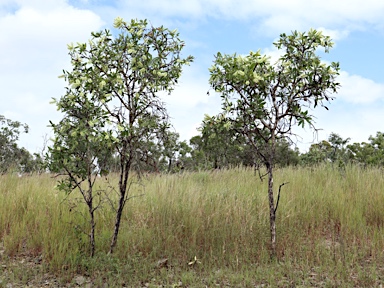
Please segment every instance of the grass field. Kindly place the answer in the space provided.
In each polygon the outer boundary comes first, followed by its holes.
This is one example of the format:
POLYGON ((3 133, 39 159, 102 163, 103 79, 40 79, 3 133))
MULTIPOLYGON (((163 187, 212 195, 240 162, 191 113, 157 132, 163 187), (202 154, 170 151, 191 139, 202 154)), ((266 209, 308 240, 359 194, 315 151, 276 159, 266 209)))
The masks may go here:
MULTIPOLYGON (((277 217, 277 258, 271 261, 269 250, 269 225, 267 197, 267 180, 261 182, 251 169, 234 169, 222 171, 149 176, 139 184, 132 185, 130 195, 138 196, 131 199, 126 206, 116 252, 112 255, 107 255, 113 228, 114 213, 107 203, 96 212, 96 257, 89 258, 88 237, 82 232, 88 229, 88 222, 85 206, 79 205, 73 209, 71 205, 79 195, 74 192, 69 198, 54 189, 57 180, 48 175, 21 177, 6 175, 0 177, 0 288, 10 283, 16 287, 33 286, 142 287, 378 287, 384 283, 384 169, 364 169, 352 166, 342 170, 327 165, 315 168, 284 168, 276 171, 274 183, 277 189, 280 183, 290 182, 283 187, 277 217)), ((100 178, 96 188, 105 189, 105 180, 100 178)))

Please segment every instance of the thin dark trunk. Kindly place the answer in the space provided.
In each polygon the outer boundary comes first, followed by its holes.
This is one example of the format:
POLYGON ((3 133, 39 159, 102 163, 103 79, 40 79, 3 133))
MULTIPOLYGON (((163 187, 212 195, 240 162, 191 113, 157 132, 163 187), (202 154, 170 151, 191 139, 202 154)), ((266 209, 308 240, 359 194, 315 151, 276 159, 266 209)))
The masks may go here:
POLYGON ((93 257, 95 253, 95 227, 96 225, 94 217, 94 213, 92 205, 92 202, 91 202, 89 207, 89 211, 91 219, 90 222, 91 226, 90 237, 91 253, 91 257, 93 257))
POLYGON ((109 253, 112 254, 116 245, 119 231, 120 227, 122 213, 126 202, 126 197, 128 181, 130 168, 131 168, 131 164, 132 156, 130 156, 127 162, 122 164, 121 166, 125 168, 122 171, 120 176, 119 185, 119 189, 120 195, 118 208, 116 214, 115 225, 109 253))
POLYGON ((168 173, 172 172, 171 171, 172 165, 172 159, 170 156, 168 166, 168 173))
POLYGON ((276 256, 276 221, 275 223, 276 218, 276 214, 274 202, 273 187, 273 166, 270 164, 267 165, 268 179, 268 195, 269 201, 270 219, 270 223, 271 243, 271 255, 272 257, 276 256))
POLYGON ((109 253, 112 254, 116 245, 119 231, 121 220, 122 212, 124 207, 125 201, 125 193, 120 195, 118 210, 117 209, 115 224, 114 231, 110 247, 110 249, 109 253))
MULTIPOLYGON (((95 253, 95 228, 96 222, 95 224, 94 210, 93 203, 94 205, 93 198, 93 186, 94 182, 92 180, 92 173, 91 169, 92 165, 92 161, 90 157, 87 157, 87 166, 88 172, 87 170, 88 178, 87 176, 88 186, 88 191, 83 193, 86 193, 85 201, 86 201, 88 207, 90 218, 90 222, 91 230, 89 235, 90 241, 90 246, 91 251, 90 252, 90 256, 93 257, 95 253)), ((90 147, 88 147, 87 155, 91 155, 92 154, 90 151, 90 147)))

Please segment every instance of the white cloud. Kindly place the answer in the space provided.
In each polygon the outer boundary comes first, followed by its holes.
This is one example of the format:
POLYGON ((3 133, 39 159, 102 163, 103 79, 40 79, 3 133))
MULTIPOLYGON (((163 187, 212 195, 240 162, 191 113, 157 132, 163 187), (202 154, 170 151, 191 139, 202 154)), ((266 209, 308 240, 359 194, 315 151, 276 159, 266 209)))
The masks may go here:
POLYGON ((170 0, 162 1, 154 0, 140 1, 128 0, 130 1, 121 0, 119 2, 121 7, 124 7, 132 11, 144 11, 148 14, 159 14, 165 17, 173 16, 182 17, 199 17, 205 14, 205 6, 203 1, 197 0, 170 0))
POLYGON ((204 69, 192 63, 190 67, 185 67, 183 74, 179 80, 179 84, 171 95, 166 95, 162 96, 163 101, 166 102, 166 106, 176 131, 179 133, 182 140, 188 140, 193 136, 198 134, 196 128, 199 127, 204 117, 204 114, 215 115, 220 112, 220 99, 218 96, 214 96, 212 91, 210 91, 210 96, 207 95, 208 90, 210 89, 208 81, 209 75, 207 69, 204 74, 204 69))
MULTIPOLYGON (((1 61, 8 60, 8 64, 14 64, 13 57, 23 58, 24 61, 16 61, 25 65, 41 63, 49 57, 57 59, 58 52, 65 53, 66 49, 66 44, 72 41, 76 41, 85 40, 94 29, 99 29, 103 23, 99 16, 90 11, 76 9, 68 5, 63 5, 62 1, 55 1, 58 5, 52 6, 49 10, 49 5, 41 10, 39 5, 32 7, 30 2, 27 6, 22 6, 14 14, 10 14, 0 19, 0 29, 2 33, 0 40, 0 49, 8 55, 8 57, 2 57, 1 61)), ((54 1, 47 1, 51 3, 54 1)))
POLYGON ((326 113, 321 110, 318 123, 323 130, 321 132, 321 139, 327 139, 332 131, 338 134, 344 138, 351 138, 350 143, 359 142, 368 142, 369 136, 374 135, 379 131, 383 131, 382 123, 384 122, 383 105, 373 104, 362 109, 358 104, 350 106, 346 109, 343 103, 336 104, 335 107, 330 106, 330 110, 326 112, 326 113))
POLYGON ((274 35, 283 31, 288 33, 292 30, 308 30, 309 28, 328 27, 332 27, 332 35, 337 39, 344 36, 349 31, 359 29, 365 29, 368 25, 372 25, 377 28, 384 25, 384 1, 368 0, 363 3, 359 0, 314 0, 310 1, 304 0, 287 1, 283 0, 272 0, 268 1, 256 0, 167 0, 159 1, 155 0, 145 1, 136 1, 132 0, 126 1, 119 1, 121 7, 129 9, 130 14, 148 17, 153 17, 166 19, 167 17, 190 18, 200 21, 207 17, 214 17, 222 19, 234 19, 242 21, 252 21, 260 33, 268 35, 274 35))
POLYGON ((48 121, 57 119, 57 113, 55 107, 49 104, 51 97, 60 97, 64 91, 64 82, 56 77, 61 74, 62 69, 67 69, 70 63, 67 54, 67 44, 71 42, 85 41, 90 37, 90 32, 100 29, 104 23, 99 16, 90 11, 77 9, 71 6, 64 0, 19 0, 15 1, 0 2, 0 8, 4 3, 15 8, 0 16, 0 30, 3 34, 0 38, 0 61, 1 97, 2 104, 0 114, 20 116, 12 119, 27 123, 30 127, 30 133, 27 138, 29 142, 22 144, 33 152, 42 145, 40 137, 49 131, 47 127, 48 121))
POLYGON ((322 31, 323 35, 328 36, 334 41, 337 41, 342 39, 347 38, 350 33, 350 31, 346 29, 344 30, 339 30, 327 29, 323 27, 318 27, 317 30, 322 31))
POLYGON ((280 49, 280 50, 275 46, 270 46, 270 48, 266 48, 261 52, 271 58, 270 59, 271 64, 275 64, 284 53, 284 51, 280 49))
POLYGON ((342 86, 337 96, 337 97, 347 102, 358 104, 367 104, 372 103, 378 100, 384 100, 384 84, 374 82, 370 79, 365 78, 358 75, 349 75, 347 72, 343 71, 340 73, 339 80, 342 86))
POLYGON ((172 94, 164 96, 164 100, 166 100, 172 103, 172 105, 179 106, 182 108, 193 108, 197 105, 203 103, 207 103, 208 101, 207 93, 209 89, 208 78, 209 77, 208 72, 201 76, 201 72, 192 62, 191 66, 185 67, 182 75, 178 82, 179 82, 172 94))
POLYGON ((351 138, 350 143, 368 141, 369 135, 376 135, 376 131, 383 131, 384 115, 384 84, 378 83, 358 75, 349 75, 346 71, 341 71, 339 79, 342 86, 336 95, 336 100, 332 101, 329 106, 329 111, 319 108, 315 109, 313 113, 316 117, 316 127, 321 129, 318 134, 318 139, 314 138, 307 128, 307 131, 295 127, 295 131, 303 138, 299 145, 300 151, 306 151, 312 143, 327 139, 332 132, 339 134, 343 138, 351 138))

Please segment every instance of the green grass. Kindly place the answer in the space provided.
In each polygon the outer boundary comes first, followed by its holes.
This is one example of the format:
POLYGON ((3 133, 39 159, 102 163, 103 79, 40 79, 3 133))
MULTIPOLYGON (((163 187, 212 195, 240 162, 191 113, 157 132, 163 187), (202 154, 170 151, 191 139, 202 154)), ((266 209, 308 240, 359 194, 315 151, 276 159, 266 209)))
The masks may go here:
MULTIPOLYGON (((48 276, 62 284, 73 282, 76 275, 83 275, 97 287, 107 283, 112 287, 130 286, 167 287, 254 287, 262 284, 273 287, 301 286, 306 287, 366 287, 384 285, 384 172, 380 169, 363 169, 356 166, 347 167, 342 171, 329 165, 315 168, 287 168, 276 170, 274 183, 277 192, 278 185, 284 182, 290 183, 282 187, 281 198, 277 215, 277 259, 271 260, 269 256, 269 215, 267 199, 267 180, 261 182, 252 169, 234 169, 222 171, 150 176, 140 185, 133 185, 129 194, 138 196, 128 201, 124 214, 115 255, 107 255, 114 221, 112 209, 105 203, 103 209, 96 212, 96 255, 93 259, 89 258, 88 238, 79 230, 88 228, 85 206, 81 205, 71 210, 68 201, 80 196, 74 192, 69 198, 53 189, 57 180, 47 175, 18 178, 13 175, 0 176, 0 237, 3 249, 0 259, 4 264, 0 271, 0 288, 7 283, 29 284, 48 276), (156 268, 156 262, 164 258, 168 259, 168 268, 156 268), (187 265, 196 256, 200 263, 187 265)), ((103 188, 107 185, 100 179, 97 187, 103 188)))

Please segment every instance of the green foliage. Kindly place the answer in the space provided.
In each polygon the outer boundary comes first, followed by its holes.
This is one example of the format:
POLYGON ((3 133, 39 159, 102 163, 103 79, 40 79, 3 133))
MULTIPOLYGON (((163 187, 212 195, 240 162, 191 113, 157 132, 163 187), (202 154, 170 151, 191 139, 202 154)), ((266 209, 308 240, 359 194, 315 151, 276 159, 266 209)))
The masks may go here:
POLYGON ((375 136, 370 136, 367 142, 356 143, 348 144, 350 138, 343 139, 342 137, 335 133, 331 133, 328 139, 312 145, 309 149, 309 151, 300 155, 300 163, 304 165, 312 165, 327 162, 335 164, 342 168, 349 164, 358 164, 366 167, 369 166, 384 167, 384 133, 378 131, 375 136))
POLYGON ((206 115, 201 127, 201 145, 200 149, 204 152, 208 160, 212 166, 206 168, 212 168, 216 169, 219 168, 228 167, 230 163, 234 166, 241 164, 240 159, 236 159, 242 149, 240 141, 236 137, 232 130, 228 129, 227 123, 221 120, 224 120, 216 116, 210 117, 206 115))
MULTIPOLYGON (((292 133, 291 129, 295 124, 304 127, 305 123, 313 127, 313 117, 310 113, 310 109, 319 105, 327 108, 324 103, 334 98, 328 94, 336 92, 340 85, 336 81, 336 77, 339 73, 339 64, 334 62, 329 65, 322 62, 315 52, 322 46, 327 53, 332 46, 331 39, 320 32, 312 29, 307 33, 294 32, 290 35, 282 34, 279 39, 274 45, 285 52, 276 63, 271 63, 268 57, 259 52, 251 52, 247 56, 217 54, 213 65, 210 69, 210 83, 215 90, 221 94, 223 109, 232 128, 242 134, 246 135, 254 147, 260 147, 257 137, 265 143, 270 143, 271 138, 281 138, 292 133)), ((257 149, 260 153, 265 154, 261 149, 257 149)))
POLYGON ((280 167, 292 166, 296 166, 300 163, 299 150, 296 146, 293 150, 291 147, 291 143, 287 140, 284 138, 280 139, 279 138, 276 144, 275 164, 280 167))
POLYGON ((78 89, 67 88, 67 93, 59 101, 55 102, 59 110, 64 113, 63 119, 57 124, 50 122, 55 136, 53 144, 49 149, 49 168, 51 172, 63 174, 69 176, 61 180, 60 188, 62 188, 68 193, 77 188, 79 183, 85 181, 88 177, 101 172, 98 169, 98 157, 102 155, 103 151, 108 151, 112 144, 113 139, 109 131, 103 130, 106 125, 107 117, 105 112, 92 94, 87 95, 85 91, 79 87, 78 89))
POLYGON ((162 164, 160 168, 161 170, 169 173, 172 172, 176 172, 180 171, 183 167, 183 162, 181 158, 185 157, 186 154, 189 153, 189 149, 188 145, 184 142, 180 142, 178 133, 168 131, 164 136, 165 136, 163 140, 163 145, 157 148, 157 153, 161 154, 159 158, 163 158, 159 162, 162 164))
MULTIPOLYGON (((27 124, 23 124, 18 121, 14 121, 6 118, 0 114, 0 173, 3 174, 8 172, 12 170, 23 172, 30 169, 27 168, 23 170, 32 160, 30 153, 26 149, 18 147, 17 142, 21 133, 28 133, 29 128, 27 124)), ((30 172, 29 170, 24 172, 30 172)))
POLYGON ((344 139, 336 133, 331 133, 329 137, 328 136, 328 141, 324 140, 318 143, 311 145, 308 152, 301 155, 301 160, 302 164, 307 165, 311 165, 318 164, 324 162, 338 163, 340 165, 344 165, 348 163, 350 156, 350 152, 347 147, 347 144, 350 140, 350 138, 344 139))
POLYGON ((362 164, 366 166, 368 165, 373 166, 377 166, 384 167, 384 132, 377 132, 376 137, 372 136, 369 137, 369 143, 364 142, 360 143, 354 143, 347 146, 348 150, 349 150, 350 156, 351 161, 362 164))
MULTIPOLYGON (((256 167, 262 160, 257 153, 254 153, 252 146, 244 135, 238 133, 229 127, 228 123, 222 115, 218 117, 206 115, 200 128, 201 136, 192 137, 190 141, 192 146, 191 157, 191 165, 190 170, 226 168, 240 166, 238 165, 256 167)), ((276 164, 281 167, 289 165, 295 165, 299 163, 298 150, 291 150, 289 142, 284 139, 279 139, 276 144, 276 164)))
POLYGON ((107 116, 105 112, 93 96, 79 87, 77 89, 67 88, 67 93, 60 100, 56 102, 58 109, 64 113, 64 118, 57 124, 50 122, 55 136, 53 143, 48 152, 47 161, 50 171, 64 176, 58 182, 57 188, 67 194, 76 189, 81 193, 83 200, 88 207, 88 211, 90 218, 90 232, 83 232, 88 234, 90 242, 90 253, 92 257, 95 252, 95 212, 99 207, 101 200, 95 205, 95 196, 94 187, 97 175, 103 172, 98 164, 105 152, 110 150, 112 143, 111 132, 104 130, 107 120, 107 116))
POLYGON ((308 165, 313 165, 318 164, 322 162, 326 162, 329 160, 329 156, 332 152, 332 148, 329 142, 324 140, 320 142, 315 144, 311 145, 308 152, 301 155, 301 160, 303 164, 308 165))
MULTIPOLYGON (((114 152, 119 154, 121 161, 128 158, 138 160, 147 158, 149 149, 144 147, 163 139, 163 135, 169 127, 168 118, 163 104, 157 94, 160 91, 171 92, 180 76, 183 66, 188 64, 194 59, 190 56, 183 60, 180 53, 185 43, 178 38, 178 33, 162 27, 149 27, 146 20, 137 21, 133 20, 129 23, 124 22, 120 17, 115 20, 115 25, 121 32, 116 38, 112 37, 111 32, 107 30, 95 33, 88 43, 79 43, 75 46, 71 45, 69 47, 73 68, 72 72, 64 71, 64 76, 70 86, 66 101, 73 101, 79 97, 88 98, 87 103, 78 104, 72 102, 72 106, 76 105, 93 113, 88 124, 95 130, 100 129, 105 132, 97 136, 112 147, 114 152)), ((88 133, 86 127, 82 127, 80 132, 88 133)), ((62 109, 60 101, 57 108, 62 109)))

